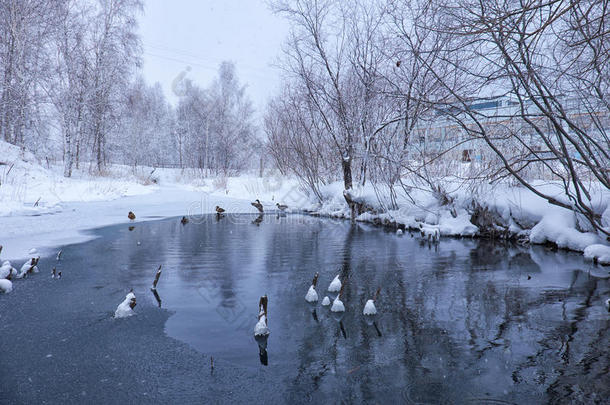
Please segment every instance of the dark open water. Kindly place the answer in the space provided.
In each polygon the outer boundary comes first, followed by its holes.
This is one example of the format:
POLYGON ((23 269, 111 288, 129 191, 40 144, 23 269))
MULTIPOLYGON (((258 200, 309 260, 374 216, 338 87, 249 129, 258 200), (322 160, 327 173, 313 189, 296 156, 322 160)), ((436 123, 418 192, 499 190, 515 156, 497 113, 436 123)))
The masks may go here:
MULTIPOLYGON (((61 328, 61 336, 71 334, 68 322, 82 322, 75 334, 98 322, 104 325, 97 334, 112 333, 115 339, 128 341, 116 349, 119 364, 121 351, 134 352, 164 350, 155 343, 136 345, 129 334, 144 336, 160 333, 141 324, 160 309, 149 288, 158 265, 164 265, 158 291, 162 309, 170 310, 167 320, 149 321, 164 329, 166 345, 175 339, 198 351, 207 370, 210 355, 214 358, 216 371, 229 366, 239 372, 223 381, 208 380, 198 385, 200 371, 180 371, 180 379, 192 379, 197 389, 239 390, 255 381, 284 401, 324 400, 328 403, 606 403, 610 397, 610 315, 602 304, 610 295, 609 269, 586 263, 579 254, 480 241, 445 239, 432 247, 407 233, 402 238, 378 228, 295 215, 281 218, 268 214, 257 224, 253 216, 203 217, 182 226, 177 219, 135 224, 133 231, 124 225, 99 229, 99 239, 64 248, 63 279, 56 283, 47 276, 47 267, 54 265, 52 258, 41 260, 43 273, 15 284, 15 292, 0 298, 0 314, 20 305, 25 319, 5 315, 0 331, 10 340, 33 331, 26 318, 55 307, 39 322, 48 322, 47 329, 61 328), (338 317, 320 304, 329 283, 338 274, 347 281, 344 293, 345 313, 338 317), (259 296, 268 294, 270 334, 265 355, 253 337, 259 296), (110 316, 129 288, 135 288, 138 316, 125 320, 110 320, 110 316), (377 303, 378 314, 373 320, 362 316, 363 305, 379 286, 382 291, 377 303), (320 272, 317 306, 303 300, 315 272, 320 272), (65 297, 77 289, 87 295, 73 300, 91 302, 90 307, 72 308, 65 297), (43 319, 56 316, 62 322, 43 319)), ((49 380, 41 377, 37 395, 8 393, 21 378, 0 377, 0 387, 9 403, 45 398, 73 401, 81 397, 90 381, 77 388, 50 386, 49 380)), ((40 361, 33 353, 53 352, 53 342, 25 344, 21 362, 13 355, 5 357, 11 375, 54 372, 27 363, 40 361)), ((119 378, 101 362, 86 360, 109 348, 89 336, 90 353, 72 365, 82 373, 97 373, 112 381, 119 378)), ((138 366, 129 373, 166 374, 156 384, 158 398, 173 398, 172 372, 179 364, 163 371, 138 366)), ((114 401, 125 397, 109 388, 103 398, 114 401)), ((224 397, 209 397, 201 402, 225 402, 224 397)), ((236 396, 231 402, 248 402, 252 398, 236 396)), ((0 344, 0 350, 10 351, 9 346, 0 344)))

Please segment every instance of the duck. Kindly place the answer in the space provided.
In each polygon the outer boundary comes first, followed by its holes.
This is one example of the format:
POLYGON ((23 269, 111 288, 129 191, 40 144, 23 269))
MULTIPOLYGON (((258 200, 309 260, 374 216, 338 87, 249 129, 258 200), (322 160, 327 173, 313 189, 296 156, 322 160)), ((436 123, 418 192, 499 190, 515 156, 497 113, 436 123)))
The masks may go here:
POLYGON ((254 328, 254 333, 255 337, 258 336, 268 336, 270 333, 268 326, 267 311, 268 298, 266 294, 260 298, 259 303, 259 308, 258 321, 254 328))
POLYGON ((219 214, 223 214, 225 211, 226 210, 222 208, 217 205, 215 208, 216 213, 219 214))
POLYGON ((182 222, 180 223, 184 225, 186 224, 190 221, 189 220, 187 217, 183 216, 180 222, 182 222))
POLYGON ((131 211, 129 211, 128 216, 129 219, 131 220, 135 220, 136 218, 135 214, 131 211))
POLYGON ((402 229, 397 229, 396 234, 398 236, 402 236, 404 232, 403 231, 402 229))
POLYGON ((343 303, 340 298, 341 298, 344 287, 344 285, 342 285, 338 295, 337 296, 334 300, 331 309, 332 312, 345 312, 345 307, 343 303))
POLYGON ((378 288, 372 299, 367 300, 364 307, 363 311, 363 315, 373 315, 377 314, 377 311, 375 305, 375 301, 377 298, 380 292, 380 288, 378 288))
POLYGON ((277 208, 281 211, 285 211, 288 207, 288 206, 283 204, 277 203, 276 204, 277 208))
POLYGON ((54 267, 53 266, 51 278, 54 278, 52 279, 56 278, 56 268, 54 267))
POLYGON ((337 292, 341 290, 342 286, 342 284, 340 280, 339 275, 337 275, 330 284, 328 288, 328 291, 331 292, 337 292))
POLYGON ((329 306, 330 304, 330 300, 328 296, 325 296, 322 302, 322 305, 325 306, 329 306))
POLYGON ((313 279, 312 283, 305 297, 306 301, 311 303, 319 301, 318 300, 318 295, 315 289, 317 282, 319 274, 316 272, 313 279))
POLYGON ((118 306, 113 317, 118 318, 123 318, 131 316, 136 313, 132 310, 136 305, 136 298, 132 288, 129 293, 126 295, 124 300, 118 306))
POLYGON ((261 213, 263 213, 264 212, 262 202, 261 204, 260 200, 256 199, 255 201, 250 204, 255 207, 261 213))

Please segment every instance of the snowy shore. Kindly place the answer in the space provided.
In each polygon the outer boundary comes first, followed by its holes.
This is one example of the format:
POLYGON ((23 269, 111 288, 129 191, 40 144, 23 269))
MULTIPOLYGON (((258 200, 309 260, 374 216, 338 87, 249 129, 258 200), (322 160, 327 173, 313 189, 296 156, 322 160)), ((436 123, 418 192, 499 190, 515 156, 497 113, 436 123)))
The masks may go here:
MULTIPOLYGON (((423 190, 411 190, 408 196, 399 194, 397 200, 398 209, 385 209, 379 205, 379 195, 388 195, 384 190, 376 189, 370 185, 352 190, 353 200, 367 207, 367 211, 357 216, 356 221, 417 231, 423 228, 425 234, 438 230, 443 237, 492 237, 498 239, 510 239, 521 243, 544 244, 552 244, 560 248, 584 253, 585 258, 603 265, 610 265, 610 243, 587 226, 586 221, 579 221, 572 211, 550 204, 523 187, 503 185, 479 189, 476 196, 462 189, 448 194, 452 202, 442 206, 432 192, 423 190)), ((317 216, 350 219, 350 212, 344 198, 341 183, 337 182, 326 186, 321 190, 324 200, 322 204, 314 204, 304 207, 306 212, 317 216)), ((594 199, 604 213, 602 219, 604 226, 610 229, 610 191, 600 187, 594 199)), ((538 187, 547 190, 557 190, 557 198, 560 198, 560 185, 541 181, 538 187)))
POLYGON ((220 205, 229 213, 253 213, 257 210, 249 204, 258 197, 268 210, 273 210, 279 197, 289 195, 295 186, 294 182, 251 176, 217 179, 202 179, 194 173, 177 169, 155 169, 145 167, 111 166, 103 176, 90 175, 83 169, 75 172, 72 178, 63 178, 61 165, 47 165, 39 161, 32 153, 0 141, 0 245, 4 246, 2 259, 19 260, 27 258, 29 248, 36 247, 44 256, 49 248, 64 244, 82 242, 92 237, 86 230, 113 224, 128 223, 185 215, 194 216, 214 213, 215 205, 220 205), (126 215, 130 210, 136 214, 136 221, 130 221, 126 215))
MULTIPOLYGON (((220 205, 229 213, 253 213, 257 210, 249 204, 255 199, 261 199, 267 212, 274 210, 277 202, 285 203, 293 210, 302 210, 311 214, 337 218, 349 218, 350 213, 344 197, 342 182, 334 182, 321 188, 323 203, 316 202, 300 188, 297 180, 268 175, 261 177, 253 175, 204 179, 196 171, 114 165, 102 176, 89 175, 86 170, 76 171, 72 178, 63 178, 60 165, 45 165, 29 152, 0 141, 0 244, 4 245, 3 257, 15 260, 26 258, 28 249, 34 247, 43 250, 63 244, 80 242, 90 238, 86 230, 108 225, 132 222, 126 217, 129 210, 137 213, 135 222, 184 215, 193 216, 214 213, 216 205, 220 205)), ((415 188, 407 194, 397 194, 395 209, 388 209, 389 204, 380 204, 389 193, 385 189, 369 185, 352 190, 352 198, 369 208, 357 217, 357 221, 417 230, 423 227, 429 232, 439 231, 441 236, 464 237, 487 236, 490 231, 497 238, 508 238, 525 243, 543 244, 550 243, 561 248, 585 253, 585 258, 610 266, 610 243, 586 227, 571 211, 552 205, 522 187, 502 185, 493 187, 481 185, 475 194, 462 187, 453 187, 447 179, 445 187, 456 191, 449 193, 451 204, 441 205, 432 192, 415 188)), ((610 227, 610 192, 601 188, 594 197, 602 212, 604 225, 610 227)), ((538 185, 541 189, 561 191, 558 185, 546 182, 538 185)))

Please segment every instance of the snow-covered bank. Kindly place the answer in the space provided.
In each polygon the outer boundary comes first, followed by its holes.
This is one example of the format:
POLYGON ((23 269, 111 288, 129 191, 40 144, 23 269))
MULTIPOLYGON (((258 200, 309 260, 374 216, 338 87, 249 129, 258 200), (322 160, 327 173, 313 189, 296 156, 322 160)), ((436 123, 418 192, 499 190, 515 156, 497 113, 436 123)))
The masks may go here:
MULTIPOLYGON (((472 237, 491 236, 497 238, 509 238, 525 243, 543 244, 550 243, 562 248, 585 253, 586 257, 605 265, 610 263, 610 247, 607 240, 571 211, 551 204, 524 187, 504 184, 496 185, 479 185, 476 192, 465 187, 454 187, 449 179, 444 184, 446 190, 454 190, 446 193, 446 200, 441 203, 437 193, 430 190, 412 188, 408 194, 402 190, 397 193, 396 200, 397 209, 387 209, 383 206, 391 205, 383 197, 391 194, 382 187, 369 185, 350 191, 350 198, 362 206, 365 210, 357 216, 356 221, 421 231, 427 236, 437 231, 443 236, 460 237, 472 237)), ((344 196, 341 181, 322 187, 323 203, 312 203, 304 209, 311 214, 337 218, 350 218, 350 212, 344 196)), ((593 200, 603 214, 602 225, 610 231, 610 191, 599 186, 593 200)), ((545 182, 536 186, 561 200, 561 185, 545 182)))
POLYGON ((58 245, 83 241, 91 237, 85 230, 108 225, 131 222, 127 217, 129 210, 136 213, 136 222, 175 216, 190 215, 194 216, 213 213, 216 205, 220 205, 229 213, 253 213, 257 210, 249 204, 258 197, 263 203, 266 210, 274 210, 276 202, 284 202, 296 190, 296 181, 268 177, 244 176, 236 178, 203 179, 194 171, 175 169, 155 169, 144 167, 135 168, 113 164, 103 176, 90 175, 85 170, 75 171, 72 178, 64 178, 60 166, 43 163, 29 152, 0 141, 0 244, 4 246, 2 254, 3 259, 19 260, 27 258, 30 247, 36 247, 44 254, 48 253, 47 249, 58 245))

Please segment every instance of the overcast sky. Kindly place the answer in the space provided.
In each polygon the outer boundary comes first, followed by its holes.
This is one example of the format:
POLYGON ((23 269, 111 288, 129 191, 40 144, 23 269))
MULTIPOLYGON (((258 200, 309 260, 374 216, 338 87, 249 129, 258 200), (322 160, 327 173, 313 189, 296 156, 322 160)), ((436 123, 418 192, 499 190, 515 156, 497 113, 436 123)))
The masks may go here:
POLYGON ((145 13, 140 19, 140 31, 144 49, 143 60, 143 74, 149 83, 160 82, 170 102, 175 103, 177 99, 172 90, 172 83, 183 70, 189 78, 204 87, 214 79, 221 61, 228 60, 235 62, 240 81, 248 86, 247 92, 255 107, 259 111, 264 108, 266 101, 278 89, 279 79, 279 70, 272 66, 281 53, 281 45, 288 32, 288 24, 280 17, 273 14, 268 8, 264 0, 145 0, 145 13))

